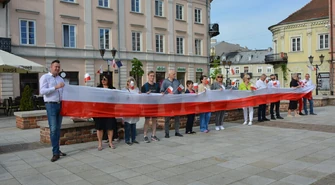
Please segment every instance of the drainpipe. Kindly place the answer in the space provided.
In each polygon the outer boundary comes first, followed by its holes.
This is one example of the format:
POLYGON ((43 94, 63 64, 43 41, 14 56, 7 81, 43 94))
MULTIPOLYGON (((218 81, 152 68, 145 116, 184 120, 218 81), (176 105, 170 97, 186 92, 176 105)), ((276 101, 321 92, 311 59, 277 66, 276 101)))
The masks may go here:
MULTIPOLYGON (((124 11, 125 10, 120 10, 120 3, 119 1, 121 0, 117 0, 117 5, 118 9, 117 11, 118 29, 118 50, 117 55, 118 53, 118 58, 121 62, 120 53, 121 52, 120 49, 121 40, 120 37, 120 11, 124 11)), ((119 67, 118 70, 118 84, 120 90, 121 88, 121 73, 120 68, 122 67, 119 67)))
POLYGON ((208 73, 207 75, 209 78, 210 74, 210 47, 211 49, 210 45, 211 41, 210 40, 209 29, 210 25, 209 27, 210 23, 210 13, 209 8, 210 10, 209 0, 206 0, 206 5, 207 21, 206 29, 207 33, 207 73, 208 73))
POLYGON ((334 95, 334 86, 333 88, 334 80, 334 62, 333 64, 334 59, 333 54, 334 56, 334 30, 333 15, 334 17, 333 12, 333 0, 329 0, 330 2, 330 24, 331 44, 330 42, 331 52, 330 50, 331 56, 330 68, 331 78, 332 78, 331 81, 332 83, 330 84, 331 94, 332 95, 334 95))

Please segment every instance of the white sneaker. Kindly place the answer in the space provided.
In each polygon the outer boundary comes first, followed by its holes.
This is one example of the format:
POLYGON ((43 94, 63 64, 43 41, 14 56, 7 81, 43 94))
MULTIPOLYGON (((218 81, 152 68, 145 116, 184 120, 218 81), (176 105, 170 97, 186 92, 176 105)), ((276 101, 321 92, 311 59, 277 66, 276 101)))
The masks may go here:
POLYGON ((221 127, 217 126, 214 128, 218 131, 221 129, 219 128, 221 127))
POLYGON ((250 121, 248 125, 251 126, 252 125, 252 121, 251 123, 250 121))
POLYGON ((220 126, 220 129, 222 130, 226 129, 222 126, 220 126))
POLYGON ((246 120, 243 124, 243 125, 247 125, 247 121, 246 120))

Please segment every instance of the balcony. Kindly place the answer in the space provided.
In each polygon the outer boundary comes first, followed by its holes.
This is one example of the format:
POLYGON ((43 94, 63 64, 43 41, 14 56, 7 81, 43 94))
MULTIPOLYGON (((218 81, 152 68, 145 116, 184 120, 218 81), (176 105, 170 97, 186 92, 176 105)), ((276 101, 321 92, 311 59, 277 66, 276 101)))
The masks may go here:
POLYGON ((0 50, 2 50, 10 53, 11 51, 11 39, 9 38, 4 38, 0 37, 0 50))
POLYGON ((268 64, 274 64, 287 63, 288 58, 287 53, 281 52, 282 53, 270 54, 265 56, 265 63, 268 64))

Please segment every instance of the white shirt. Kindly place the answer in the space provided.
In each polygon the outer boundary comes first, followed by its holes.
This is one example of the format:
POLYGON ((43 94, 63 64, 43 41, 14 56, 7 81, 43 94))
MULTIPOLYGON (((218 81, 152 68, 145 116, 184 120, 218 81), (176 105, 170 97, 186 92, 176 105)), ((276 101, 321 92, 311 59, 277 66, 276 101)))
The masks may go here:
POLYGON ((55 78, 50 72, 46 74, 45 74, 41 77, 39 81, 40 89, 40 94, 43 95, 45 103, 46 102, 60 102, 62 99, 63 88, 55 89, 55 86, 60 83, 63 82, 64 84, 64 81, 58 74, 55 78))
POLYGON ((313 85, 311 80, 303 79, 302 81, 304 84, 304 86, 309 86, 313 85))
POLYGON ((257 90, 258 89, 262 89, 267 88, 267 86, 265 80, 263 82, 260 78, 256 83, 257 90))
POLYGON ((272 81, 272 80, 268 82, 268 88, 280 88, 280 82, 277 80, 272 81), (276 85, 274 85, 274 82, 276 82, 276 85))
MULTIPOLYGON (((139 121, 139 117, 124 117, 122 118, 124 122, 126 122, 130 124, 134 124, 138 122, 139 121)), ((129 90, 125 88, 123 88, 122 91, 126 91, 133 94, 136 93, 137 95, 140 91, 139 90, 139 88, 136 88, 132 90, 133 89, 129 89, 129 90)))

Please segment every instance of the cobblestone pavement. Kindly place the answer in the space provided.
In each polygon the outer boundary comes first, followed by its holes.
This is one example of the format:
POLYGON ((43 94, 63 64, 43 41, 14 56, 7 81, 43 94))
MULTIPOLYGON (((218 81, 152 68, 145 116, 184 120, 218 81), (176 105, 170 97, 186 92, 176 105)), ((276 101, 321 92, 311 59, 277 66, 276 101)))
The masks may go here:
MULTIPOLYGON (((209 126, 212 130, 208 134, 200 133, 193 135, 185 135, 181 138, 172 136, 168 139, 163 138, 163 131, 157 132, 162 141, 128 146, 121 142, 116 144, 116 150, 110 149, 104 144, 105 149, 97 152, 97 143, 95 142, 63 146, 60 148, 69 155, 54 163, 50 163, 51 153, 51 147, 16 152, 12 152, 0 155, 0 185, 32 184, 37 185, 62 184, 83 185, 89 184, 130 185, 221 185, 229 184, 234 185, 299 185, 327 182, 332 182, 335 171, 335 133, 297 129, 260 126, 255 122, 255 126, 245 126, 235 123, 226 124, 226 129, 222 131, 215 131, 213 125, 209 126)), ((323 125, 327 124, 331 126, 335 123, 330 124, 335 107, 317 108, 318 115, 291 119, 284 119, 282 123, 296 123, 306 122, 323 125)), ((32 143, 39 139, 39 129, 25 130, 19 130, 7 127, 0 129, 0 139, 11 141, 11 135, 15 138, 30 138, 30 141, 24 143, 32 143)), ((142 140, 143 134, 138 134, 138 140, 142 140)), ((170 135, 174 135, 174 131, 170 131, 170 135)))

